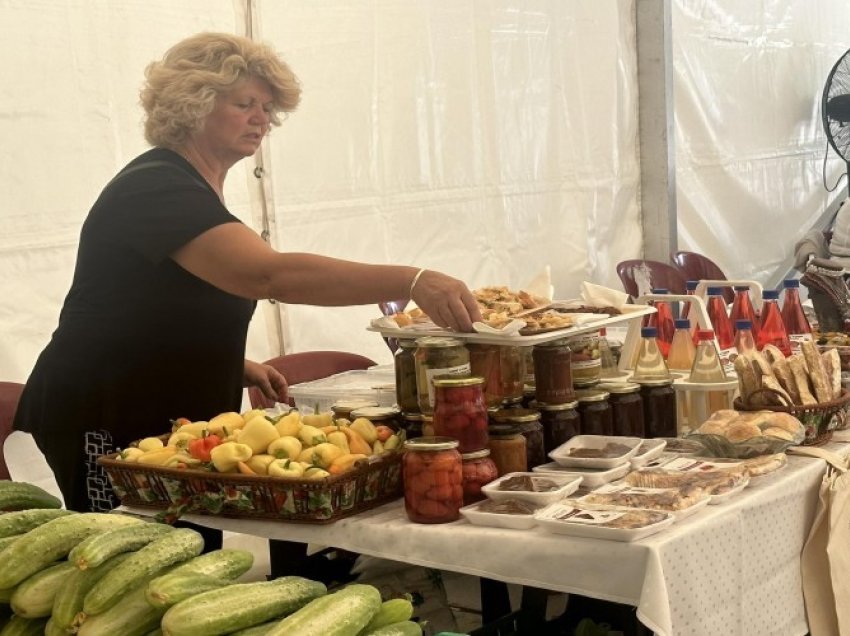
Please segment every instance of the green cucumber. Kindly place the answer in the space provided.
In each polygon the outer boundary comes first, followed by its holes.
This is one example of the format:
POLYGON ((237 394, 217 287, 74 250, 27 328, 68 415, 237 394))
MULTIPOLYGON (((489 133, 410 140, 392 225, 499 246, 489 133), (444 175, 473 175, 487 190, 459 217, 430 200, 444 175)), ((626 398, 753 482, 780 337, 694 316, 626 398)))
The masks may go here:
POLYGON ((201 574, 229 580, 234 580, 252 568, 254 557, 250 551, 238 549, 219 549, 201 555, 184 562, 173 569, 169 574, 201 574))
POLYGON ((3 479, 0 483, 0 511, 14 511, 28 509, 37 509, 50 508, 57 509, 62 507, 62 501, 39 487, 25 482, 17 482, 3 479))
POLYGON ((90 536, 75 547, 68 555, 68 560, 79 568, 96 567, 113 556, 120 553, 135 551, 175 530, 169 525, 154 523, 145 523, 138 526, 116 528, 90 536))
POLYGON ((402 598, 395 598, 383 602, 378 612, 364 629, 364 633, 368 633, 381 627, 395 623, 409 621, 413 614, 414 610, 412 602, 408 599, 402 598))
POLYGON ((326 594, 326 588, 324 584, 299 577, 289 576, 266 582, 236 584, 190 597, 169 608, 163 617, 161 625, 165 636, 205 636, 226 634, 266 622, 274 618, 284 616, 301 608, 316 598, 326 594))
POLYGON ((0 553, 2 553, 3 549, 10 545, 15 541, 25 535, 23 534, 16 534, 18 535, 13 535, 1 538, 0 539, 0 553))
POLYGON ((412 621, 407 620, 389 624, 371 631, 363 631, 360 636, 422 636, 423 631, 420 625, 412 621))
POLYGON ((55 597, 59 589, 63 585, 74 568, 72 564, 64 561, 36 573, 26 579, 17 586, 10 600, 10 604, 15 614, 24 618, 35 618, 50 617, 55 597))
POLYGON ((14 592, 17 587, 13 587, 9 588, 4 588, 0 589, 0 604, 5 605, 9 603, 14 592))
POLYGON ((52 622, 58 627, 70 633, 75 632, 86 616, 82 612, 84 599, 89 590, 112 569, 128 558, 131 554, 126 553, 115 556, 96 568, 89 568, 85 570, 74 569, 68 577, 64 586, 57 592, 52 609, 52 622))
POLYGON ((44 633, 44 629, 47 622, 46 618, 34 619, 28 619, 13 615, 9 621, 0 632, 0 636, 39 636, 44 633))
POLYGON ((152 607, 144 597, 148 581, 144 581, 119 598, 116 603, 100 614, 86 617, 79 629, 78 636, 143 636, 158 627, 163 613, 163 609, 152 607))
POLYGON ((146 598, 152 606, 162 608, 164 611, 173 605, 185 599, 207 591, 218 589, 232 584, 232 581, 202 574, 185 573, 181 574, 170 573, 150 581, 146 589, 146 598))
POLYGON ((58 517, 70 515, 75 513, 62 509, 29 509, 10 512, 0 515, 0 538, 4 538, 28 532, 46 522, 58 517))
POLYGON ((228 636, 264 636, 279 622, 279 618, 271 621, 250 627, 232 633, 228 636))
POLYGON ((52 616, 45 625, 44 630, 44 636, 67 636, 68 632, 57 626, 52 616))
POLYGON ((199 555, 203 548, 203 537, 197 532, 187 528, 174 530, 162 537, 151 542, 132 554, 129 558, 110 571, 92 587, 84 599, 83 610, 87 616, 93 616, 106 611, 132 589, 140 584, 143 580, 147 583, 152 577, 172 565, 199 555))
POLYGON ((162 636, 162 632, 161 628, 157 627, 157 628, 147 633, 145 636, 162 636))
POLYGON ((339 591, 317 599, 285 618, 269 631, 267 636, 351 636, 357 636, 378 612, 382 604, 380 593, 374 586, 361 584, 351 584, 339 591))
POLYGON ((0 570, 0 589, 14 586, 55 561, 65 557, 75 545, 90 535, 108 528, 142 523, 136 519, 118 514, 98 513, 81 513, 53 519, 30 531, 6 548, 2 554, 3 566, 0 570))

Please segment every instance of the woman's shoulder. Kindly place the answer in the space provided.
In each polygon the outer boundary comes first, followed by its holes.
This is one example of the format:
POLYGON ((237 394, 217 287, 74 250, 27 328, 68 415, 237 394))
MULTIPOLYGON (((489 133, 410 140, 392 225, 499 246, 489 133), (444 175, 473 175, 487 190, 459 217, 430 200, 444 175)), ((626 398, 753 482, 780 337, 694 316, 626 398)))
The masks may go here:
POLYGON ((122 191, 128 189, 137 193, 139 189, 153 191, 180 187, 188 187, 213 192, 203 179, 191 165, 176 152, 163 148, 153 148, 130 161, 109 183, 104 190, 122 191))

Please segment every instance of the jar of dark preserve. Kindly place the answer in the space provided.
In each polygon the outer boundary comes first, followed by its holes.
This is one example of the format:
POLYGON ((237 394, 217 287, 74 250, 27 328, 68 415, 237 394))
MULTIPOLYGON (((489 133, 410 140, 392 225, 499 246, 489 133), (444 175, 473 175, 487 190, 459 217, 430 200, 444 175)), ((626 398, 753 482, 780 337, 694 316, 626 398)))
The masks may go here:
POLYGON ((512 472, 526 472, 528 469, 526 447, 526 438, 517 430, 516 426, 510 423, 491 423, 489 430, 489 442, 490 456, 497 467, 499 476, 512 472))
POLYGON ((610 395, 609 402, 612 408, 613 418, 613 435, 645 438, 646 434, 644 421, 643 400, 641 393, 641 385, 634 383, 624 382, 622 383, 610 383, 600 384, 598 388, 609 391, 610 395))
POLYGON ((587 435, 613 435, 613 418, 611 406, 609 402, 609 392, 595 389, 575 391, 578 399, 578 408, 581 421, 581 433, 587 435))
POLYGON ((433 384, 436 400, 433 418, 434 435, 454 438, 459 441, 459 452, 466 453, 487 448, 488 438, 488 422, 487 409, 483 395, 484 378, 475 376, 462 378, 434 378, 433 384))
POLYGON ((534 385, 525 384, 523 388, 523 396, 522 403, 524 408, 532 408, 531 403, 536 401, 535 397, 536 389, 534 385))
POLYGON ((480 488, 498 477, 498 470, 490 455, 490 449, 483 449, 470 453, 462 454, 463 494, 463 504, 467 505, 486 498, 480 488))
POLYGON ((562 339, 534 345, 532 353, 534 364, 535 386, 535 393, 537 401, 551 404, 558 404, 573 401, 574 397, 571 369, 571 352, 566 340, 562 339))
POLYGON ((405 438, 410 439, 417 438, 423 436, 423 414, 416 412, 418 413, 404 413, 402 417, 402 427, 405 432, 405 438))
POLYGON ((403 339, 398 341, 399 347, 394 357, 396 400, 399 407, 405 413, 419 412, 420 408, 418 401, 416 379, 416 371, 415 354, 417 346, 414 339, 403 339))
POLYGON ((556 448, 560 446, 576 435, 580 434, 580 417, 577 409, 578 405, 577 401, 554 405, 539 403, 535 401, 530 404, 531 408, 540 412, 540 421, 543 428, 544 450, 546 455, 556 448))
POLYGON ((547 462, 544 439, 543 430, 540 420, 540 412, 531 409, 513 408, 505 408, 491 414, 491 421, 495 424, 510 424, 526 439, 526 465, 528 470, 547 462))
POLYGON ((677 437, 677 411, 676 396, 672 380, 654 380, 640 382, 640 391, 643 402, 645 436, 649 438, 666 437, 677 437))
POLYGON ((444 437, 423 437, 406 441, 404 445, 403 465, 403 473, 405 508, 408 518, 415 523, 444 523, 453 521, 459 518, 459 510, 463 504, 462 467, 461 456, 457 449, 458 441, 444 437))

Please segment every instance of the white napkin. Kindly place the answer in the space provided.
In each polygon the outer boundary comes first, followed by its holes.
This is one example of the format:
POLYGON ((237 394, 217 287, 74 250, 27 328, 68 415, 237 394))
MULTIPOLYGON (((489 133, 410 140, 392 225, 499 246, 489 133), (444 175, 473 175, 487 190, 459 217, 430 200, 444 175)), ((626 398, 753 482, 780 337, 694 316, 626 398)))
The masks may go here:
POLYGON ((393 318, 389 316, 384 316, 370 320, 370 326, 376 329, 412 331, 423 331, 442 330, 449 331, 446 329, 438 326, 434 323, 430 321, 414 323, 403 327, 399 326, 393 318))
POLYGON ((477 333, 508 336, 518 335, 520 330, 526 326, 526 322, 519 319, 514 319, 500 328, 495 328, 482 322, 473 322, 473 328, 477 333))
POLYGON ((586 281, 581 283, 580 288, 580 293, 581 297, 587 305, 599 307, 611 306, 620 309, 626 304, 629 298, 628 294, 622 291, 601 286, 586 281))
POLYGON ((541 272, 540 272, 526 285, 522 289, 531 294, 542 297, 550 301, 554 298, 554 288, 551 282, 551 269, 549 265, 546 265, 541 272))

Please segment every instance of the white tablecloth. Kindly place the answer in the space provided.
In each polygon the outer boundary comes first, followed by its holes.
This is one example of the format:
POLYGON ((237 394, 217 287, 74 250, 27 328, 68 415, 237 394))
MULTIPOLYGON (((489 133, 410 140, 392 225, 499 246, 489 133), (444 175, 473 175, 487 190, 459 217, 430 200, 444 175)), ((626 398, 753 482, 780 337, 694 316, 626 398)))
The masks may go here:
MULTIPOLYGON (((401 500, 328 525, 311 525, 187 515, 185 519, 202 525, 245 534, 331 546, 373 556, 563 592, 571 592, 637 606, 639 620, 661 635, 790 635, 807 633, 800 574, 800 553, 814 516, 819 485, 826 466, 823 460, 791 456, 787 466, 777 472, 753 479, 746 490, 723 504, 709 506, 656 535, 634 543, 622 543, 549 534, 538 528, 523 531, 478 527, 463 521, 438 525, 420 525, 407 521, 401 500)), ((151 514, 139 508, 124 508, 128 511, 151 514)))

